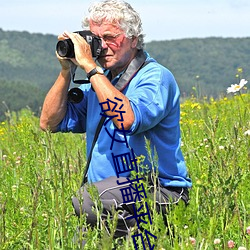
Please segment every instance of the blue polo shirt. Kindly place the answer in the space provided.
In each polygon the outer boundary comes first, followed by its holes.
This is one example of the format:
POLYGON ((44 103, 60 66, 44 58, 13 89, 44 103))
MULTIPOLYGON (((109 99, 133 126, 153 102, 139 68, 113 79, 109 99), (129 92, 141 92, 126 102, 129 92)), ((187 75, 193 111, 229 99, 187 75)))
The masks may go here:
MULTIPOLYGON (((171 72, 148 55, 146 60, 151 62, 137 72, 127 87, 122 92, 130 101, 134 113, 135 119, 130 131, 118 131, 111 120, 105 123, 101 130, 93 151, 88 173, 88 182, 94 182, 99 181, 111 176, 117 176, 117 172, 114 161, 114 156, 123 155, 134 152, 134 156, 146 156, 143 165, 151 169, 154 167, 158 172, 160 181, 163 186, 184 187, 191 187, 191 181, 187 175, 187 170, 181 150, 181 143, 179 119, 180 119, 179 89, 175 80, 171 72), (151 151, 147 150, 145 139, 150 143, 151 151), (152 153, 148 157, 148 151, 152 153), (152 158, 155 160, 153 164, 152 158)), ((65 117, 58 127, 58 131, 65 132, 86 133, 87 137, 87 157, 89 154, 97 126, 101 117, 102 110, 109 106, 100 105, 95 93, 91 88, 91 84, 85 84, 80 86, 84 94, 83 100, 77 104, 69 102, 65 117)), ((111 83, 115 85, 121 75, 118 75, 111 83)), ((129 176, 130 172, 119 173, 119 176, 129 176)), ((121 106, 118 100, 111 100, 117 103, 117 109, 121 106)))

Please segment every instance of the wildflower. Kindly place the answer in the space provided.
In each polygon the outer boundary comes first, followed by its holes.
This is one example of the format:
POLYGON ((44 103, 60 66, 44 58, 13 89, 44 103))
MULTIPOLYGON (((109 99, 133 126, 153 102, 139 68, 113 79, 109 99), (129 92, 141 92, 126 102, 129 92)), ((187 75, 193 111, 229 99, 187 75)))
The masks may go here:
POLYGON ((234 93, 239 91, 245 86, 248 81, 244 80, 246 79, 241 79, 240 83, 238 84, 231 84, 231 86, 227 88, 227 93, 234 93))
POLYGON ((196 243, 196 239, 192 237, 189 238, 192 245, 195 245, 196 243))
POLYGON ((17 185, 13 185, 12 187, 12 191, 15 192, 17 189, 17 185))
POLYGON ((48 220, 48 214, 44 212, 42 215, 42 216, 45 222, 46 221, 48 220))
POLYGON ((197 180, 196 183, 197 185, 201 185, 203 183, 199 180, 197 180))
POLYGON ((215 239, 214 240, 214 244, 220 244, 221 242, 222 241, 218 238, 217 238, 215 239))
POLYGON ((246 232, 249 236, 250 234, 250 227, 249 225, 246 229, 246 232))
POLYGON ((234 248, 235 244, 233 240, 229 240, 228 243, 228 248, 234 248))
POLYGON ((237 69, 238 73, 243 73, 243 68, 240 67, 237 69))
POLYGON ((237 249, 240 250, 247 250, 246 247, 241 246, 237 249))
POLYGON ((201 109, 201 107, 199 103, 192 103, 191 106, 192 109, 201 109))
POLYGON ((219 148, 219 150, 224 150, 224 146, 220 145, 219 148))
POLYGON ((250 130, 248 130, 244 132, 245 137, 246 136, 250 136, 250 130))
POLYGON ((24 207, 21 207, 20 209, 20 213, 23 214, 25 211, 24 207))

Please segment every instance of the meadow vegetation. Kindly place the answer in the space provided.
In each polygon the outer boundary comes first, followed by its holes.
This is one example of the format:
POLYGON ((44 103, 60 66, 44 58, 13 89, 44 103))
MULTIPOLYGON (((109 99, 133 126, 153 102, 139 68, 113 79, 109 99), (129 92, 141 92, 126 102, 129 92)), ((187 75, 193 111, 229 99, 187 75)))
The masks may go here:
MULTIPOLYGON (((190 191, 191 202, 186 208, 181 204, 172 208, 167 215, 169 225, 165 226, 161 215, 156 214, 154 210, 152 216, 152 225, 147 224, 146 229, 158 238, 152 240, 151 245, 155 245, 155 249, 167 250, 174 249, 210 249, 250 249, 250 118, 250 94, 238 92, 217 100, 204 98, 198 99, 194 97, 187 100, 181 104, 182 148, 193 183, 193 187, 190 191)), ((86 161, 85 154, 85 139, 83 134, 53 134, 40 131, 38 119, 28 108, 16 113, 7 112, 5 120, 0 125, 0 249, 54 249, 81 249, 75 240, 77 226, 85 225, 84 215, 79 221, 75 216, 71 202, 71 198, 79 188, 86 161)), ((87 235, 88 239, 86 249, 112 249, 116 243, 107 233, 100 222, 100 230, 89 228, 87 235)), ((133 241, 130 237, 115 249, 134 249, 133 241)), ((116 219, 107 221, 113 233, 116 223, 116 219)), ((96 200, 96 212, 100 212, 100 203, 96 200)), ((153 202, 149 202, 150 207, 154 206, 153 202)))

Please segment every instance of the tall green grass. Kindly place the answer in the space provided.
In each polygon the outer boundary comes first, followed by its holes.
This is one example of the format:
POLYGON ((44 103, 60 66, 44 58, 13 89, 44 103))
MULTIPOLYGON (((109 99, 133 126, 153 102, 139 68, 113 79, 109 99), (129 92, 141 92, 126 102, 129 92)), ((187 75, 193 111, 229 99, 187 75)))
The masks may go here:
MULTIPOLYGON (((186 208, 181 204, 172 208, 166 217, 170 224, 166 227, 163 221, 163 217, 153 212, 153 218, 152 225, 146 225, 146 229, 157 236, 157 240, 152 241, 156 249, 228 249, 228 241, 233 240, 237 250, 241 245, 250 250, 250 235, 245 231, 250 224, 250 137, 250 114, 249 110, 250 94, 216 100, 202 100, 198 101, 194 98, 185 101, 181 106, 181 123, 183 144, 182 148, 193 183, 193 187, 190 191, 190 203, 186 208)), ((75 216, 71 203, 71 198, 79 188, 85 164, 85 142, 84 135, 78 134, 56 134, 44 133, 39 130, 38 120, 29 109, 17 113, 6 113, 6 120, 0 124, 0 249, 81 249, 74 236, 79 236, 75 228, 85 225, 84 215, 79 221, 75 216)), ((89 228, 87 234, 87 244, 85 249, 112 249, 116 242, 108 235, 100 222, 100 230, 89 228)), ((132 240, 130 235, 117 249, 134 249, 132 240)), ((112 233, 115 229, 116 219, 108 220, 112 233)), ((151 207, 155 205, 149 201, 151 207)), ((100 204, 96 202, 98 208, 100 204)))

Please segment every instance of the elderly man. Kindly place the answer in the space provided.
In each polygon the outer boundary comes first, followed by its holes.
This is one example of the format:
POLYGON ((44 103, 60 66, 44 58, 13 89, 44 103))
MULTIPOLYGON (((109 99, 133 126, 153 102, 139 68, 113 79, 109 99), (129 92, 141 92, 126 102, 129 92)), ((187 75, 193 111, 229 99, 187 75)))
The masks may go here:
MULTIPOLYGON (((86 132, 87 138, 87 154, 89 161, 87 175, 87 182, 96 186, 103 209, 101 217, 104 221, 108 215, 112 217, 112 211, 118 211, 118 222, 115 237, 119 237, 128 234, 131 228, 136 225, 136 219, 134 215, 134 206, 137 199, 127 200, 121 191, 138 182, 140 178, 131 177, 131 172, 143 172, 145 176, 151 176, 150 173, 157 172, 157 180, 156 201, 158 210, 165 213, 167 205, 172 202, 176 203, 181 200, 188 204, 188 190, 191 186, 191 181, 188 177, 185 162, 181 151, 179 90, 176 82, 170 71, 158 63, 144 51, 144 46, 141 20, 137 12, 126 2, 115 0, 107 0, 93 4, 89 9, 89 14, 83 21, 84 29, 89 29, 95 37, 99 38, 101 42, 101 53, 95 62, 89 43, 78 33, 66 32, 60 36, 58 40, 70 39, 74 45, 75 58, 68 58, 57 56, 61 66, 61 70, 57 79, 45 98, 40 121, 40 125, 43 130, 80 133, 86 132), (72 76, 72 71, 75 66, 87 73, 89 84, 80 85, 83 95, 82 100, 77 103, 70 101, 68 97, 68 92, 72 76), (137 157, 142 155, 146 158, 142 164, 148 168, 141 169, 138 165, 137 157), (98 125, 100 117, 106 117, 104 124, 98 125), (146 150, 146 141, 149 142, 151 150, 146 150), (99 135, 95 132, 98 126, 100 130, 99 135), (155 162, 149 159, 157 159, 155 162), (125 160, 129 163, 124 165, 125 160)), ((92 207, 94 205, 84 184, 79 192, 83 199, 82 204, 78 198, 73 198, 73 204, 77 215, 86 214, 88 223, 95 227, 97 219, 92 207)), ((153 183, 149 177, 149 185, 153 183)))

